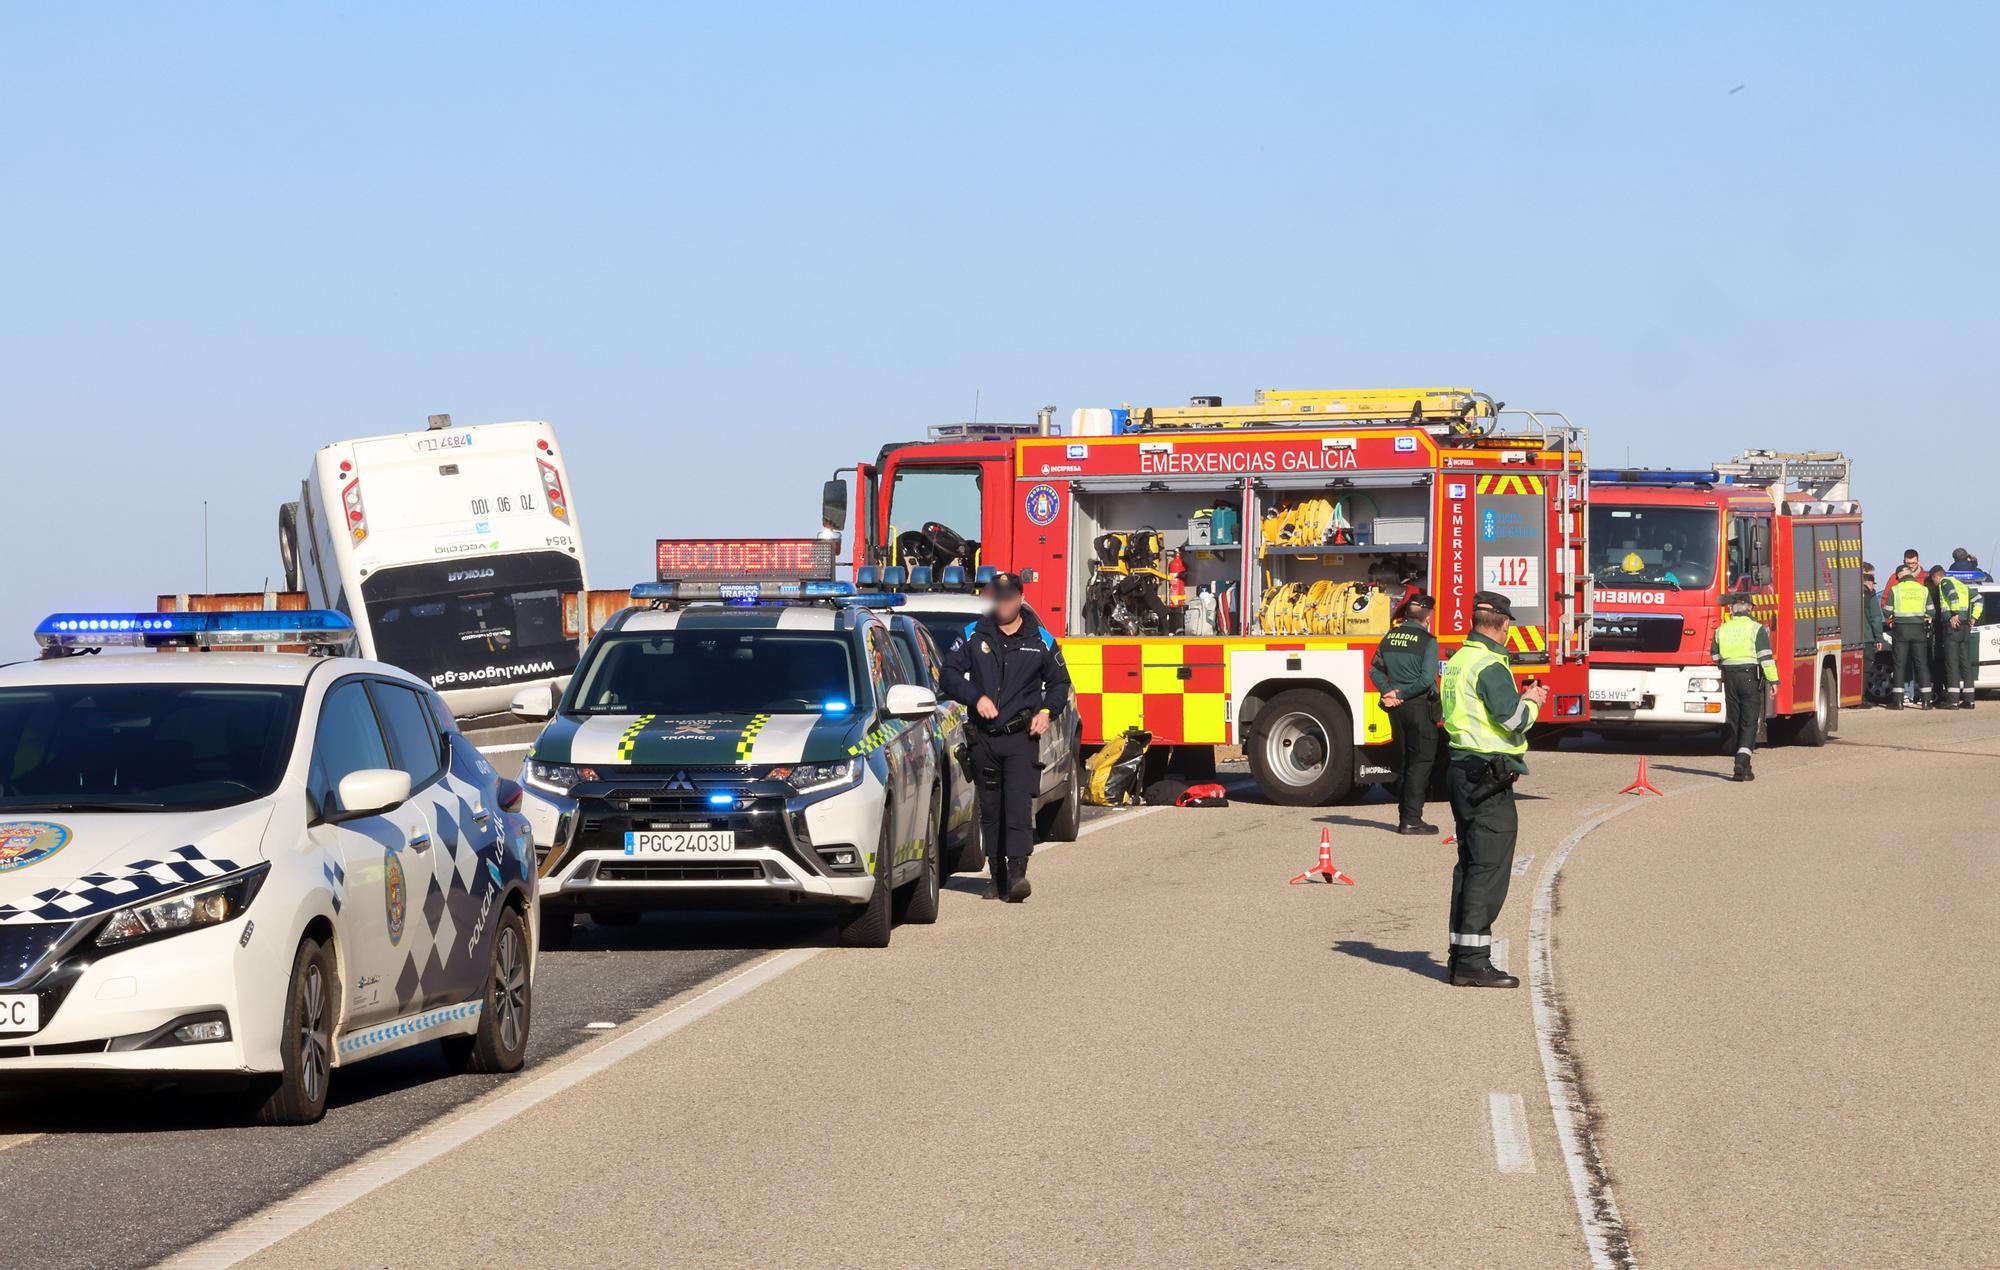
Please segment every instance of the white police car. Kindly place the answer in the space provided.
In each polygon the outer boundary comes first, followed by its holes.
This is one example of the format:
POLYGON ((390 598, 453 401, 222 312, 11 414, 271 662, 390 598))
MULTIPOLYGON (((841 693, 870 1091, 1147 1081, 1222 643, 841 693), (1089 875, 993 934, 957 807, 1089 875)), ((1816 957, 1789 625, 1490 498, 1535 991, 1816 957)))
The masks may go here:
POLYGON ((509 1072, 521 1066, 531 1015, 533 872, 527 823, 502 807, 517 791, 471 746, 426 684, 387 664, 335 656, 258 652, 76 656, 103 647, 208 648, 285 643, 329 651, 354 637, 341 613, 57 614, 37 628, 45 660, 0 667, 0 1082, 47 1071, 176 1078, 249 1077, 252 1113, 267 1123, 310 1122, 324 1113, 332 1069, 387 1051, 438 1040, 455 1069, 509 1072))
POLYGON ((578 913, 611 922, 648 910, 827 906, 838 915, 843 944, 885 947, 894 922, 932 923, 938 915, 942 844, 952 818, 936 735, 938 702, 931 689, 911 680, 888 626, 847 584, 818 580, 736 583, 701 580, 640 585, 632 596, 653 606, 616 613, 591 641, 560 704, 546 685, 524 689, 513 705, 522 718, 548 721, 521 772, 540 865, 543 947, 564 947, 578 913))

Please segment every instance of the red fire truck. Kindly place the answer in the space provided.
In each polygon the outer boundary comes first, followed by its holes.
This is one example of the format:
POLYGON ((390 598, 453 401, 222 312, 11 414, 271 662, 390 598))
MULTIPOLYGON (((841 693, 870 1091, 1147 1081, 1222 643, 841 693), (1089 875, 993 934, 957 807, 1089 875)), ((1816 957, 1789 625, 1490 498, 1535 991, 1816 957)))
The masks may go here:
POLYGON ((1589 571, 1593 580, 1590 689, 1593 727, 1714 727, 1724 719, 1722 682, 1710 650, 1725 594, 1742 591, 1752 596, 1754 615, 1770 629, 1780 673, 1771 739, 1820 746, 1837 729, 1839 707, 1860 702, 1866 675, 1861 576, 1861 507, 1849 494, 1850 461, 1841 453, 1750 450, 1734 461, 1699 470, 1594 470, 1591 475, 1589 571))
POLYGON ((1586 434, 1558 413, 1509 410, 1485 395, 1457 388, 1353 391, 1262 391, 1247 407, 1199 397, 1188 407, 1076 412, 1093 434, 1052 435, 1050 411, 1039 424, 932 427, 929 441, 896 443, 829 482, 825 511, 829 529, 844 529, 851 471, 858 580, 896 587, 974 583, 980 567, 1022 571, 1028 601, 1063 641, 1087 747, 1141 728, 1159 743, 1212 759, 1213 746, 1242 744, 1264 793, 1286 804, 1320 804, 1344 798, 1357 784, 1395 778, 1389 723, 1365 670, 1400 598, 1419 589, 1437 596, 1436 627, 1445 656, 1463 642, 1476 590, 1506 593, 1519 623, 1511 635, 1517 674, 1550 684, 1553 720, 1579 723, 1587 714, 1585 591, 1586 434))

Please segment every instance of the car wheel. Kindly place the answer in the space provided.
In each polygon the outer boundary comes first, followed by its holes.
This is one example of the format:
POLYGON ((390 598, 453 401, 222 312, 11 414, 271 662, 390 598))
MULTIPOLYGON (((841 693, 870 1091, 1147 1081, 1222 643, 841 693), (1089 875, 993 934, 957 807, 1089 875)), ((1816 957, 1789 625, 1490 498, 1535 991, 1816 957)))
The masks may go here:
POLYGON ((896 922, 923 925, 936 923, 940 908, 941 868, 940 854, 943 840, 943 803, 940 791, 934 791, 920 875, 898 893, 894 900, 896 922))
POLYGON ((1055 842, 1075 842, 1080 832, 1082 803, 1081 788, 1083 779, 1080 761, 1073 760, 1063 796, 1059 802, 1043 810, 1038 827, 1043 840, 1055 842))
POLYGON ((553 909, 545 905, 541 908, 539 946, 541 951, 566 951, 572 946, 576 915, 574 910, 563 908, 553 909))
POLYGON ((280 1047, 282 1070, 274 1079, 266 1079, 254 1093, 253 1117, 258 1124, 297 1125, 319 1121, 326 1109, 332 1062, 331 1034, 338 1007, 334 960, 328 948, 310 937, 301 941, 295 957, 282 1024, 280 1047))
POLYGON ((1350 720, 1344 708, 1325 693, 1314 689, 1293 689, 1278 693, 1258 711, 1253 725, 1248 750, 1254 775, 1261 792, 1279 804, 1299 806, 1325 805, 1342 800, 1352 791, 1354 780, 1353 743, 1350 720))
POLYGON ((518 912, 510 907, 504 909, 495 935, 478 1028, 472 1035, 443 1038, 441 1044, 447 1064, 456 1073, 505 1073, 519 1070, 524 1061, 532 1012, 532 986, 526 924, 518 912))
POLYGON ((971 821, 964 840, 958 848, 953 866, 949 871, 954 874, 977 873, 986 868, 986 859, 983 842, 983 826, 978 805, 975 798, 971 821))
POLYGON ((875 884, 869 900, 864 904, 855 906, 840 920, 839 937, 841 945, 849 947, 884 948, 890 943, 892 920, 892 901, 890 879, 893 848, 890 838, 891 812, 885 808, 883 828, 876 855, 875 884))

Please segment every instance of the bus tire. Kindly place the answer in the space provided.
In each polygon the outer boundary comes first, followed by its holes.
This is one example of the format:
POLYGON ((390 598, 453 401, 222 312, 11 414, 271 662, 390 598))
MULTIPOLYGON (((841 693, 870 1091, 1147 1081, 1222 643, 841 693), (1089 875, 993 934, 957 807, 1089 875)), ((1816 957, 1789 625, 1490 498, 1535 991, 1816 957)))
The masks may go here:
POLYGON ((281 505, 278 516, 279 553, 283 571, 286 591, 296 591, 302 589, 302 580, 297 529, 298 503, 286 503, 281 505))
POLYGON ((1351 717, 1341 703, 1319 689, 1301 688, 1282 691, 1261 706, 1251 728, 1248 755, 1255 780, 1265 796, 1282 805, 1303 806, 1327 805, 1346 799, 1354 788, 1355 778, 1351 717))

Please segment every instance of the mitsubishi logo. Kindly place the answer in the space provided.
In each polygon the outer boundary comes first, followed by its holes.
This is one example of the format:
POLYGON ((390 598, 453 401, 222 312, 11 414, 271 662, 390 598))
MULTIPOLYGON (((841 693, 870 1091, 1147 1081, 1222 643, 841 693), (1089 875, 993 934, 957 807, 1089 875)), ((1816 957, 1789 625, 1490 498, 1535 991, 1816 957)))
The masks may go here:
POLYGON ((677 772, 665 785, 666 790, 691 791, 697 788, 684 769, 677 772))

